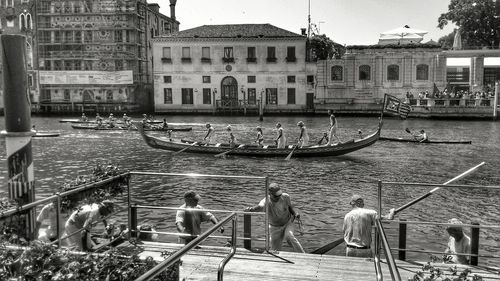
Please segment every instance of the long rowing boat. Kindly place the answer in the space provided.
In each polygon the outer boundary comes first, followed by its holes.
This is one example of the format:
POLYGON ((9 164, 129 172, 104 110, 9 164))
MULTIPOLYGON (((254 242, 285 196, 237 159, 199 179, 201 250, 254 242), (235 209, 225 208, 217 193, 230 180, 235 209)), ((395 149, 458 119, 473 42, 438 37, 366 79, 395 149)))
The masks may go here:
MULTIPOLYGON (((84 124, 97 124, 97 121, 95 120, 91 120, 83 121, 80 119, 60 119, 59 122, 62 123, 84 124)), ((150 120, 146 122, 150 124, 159 124, 164 122, 161 120, 150 120)), ((123 124, 124 122, 125 121, 119 120, 117 120, 116 123, 123 124)), ((105 119, 104 118, 103 123, 105 123, 108 121, 105 119)))
POLYGON ((369 146, 375 143, 379 138, 382 126, 382 122, 380 122, 377 129, 374 133, 370 134, 363 138, 357 139, 353 139, 349 141, 334 145, 316 145, 300 148, 295 148, 295 146, 288 146, 285 148, 278 148, 273 145, 260 147, 254 144, 248 144, 238 145, 232 148, 227 144, 218 144, 202 145, 197 142, 183 140, 177 141, 153 136, 146 134, 143 125, 137 122, 135 124, 146 143, 153 148, 171 151, 183 151, 192 153, 215 154, 219 154, 224 153, 233 155, 265 157, 276 157, 280 156, 285 157, 293 151, 293 157, 300 157, 337 156, 352 152, 369 146))
MULTIPOLYGON (((123 126, 119 126, 119 125, 112 127, 108 127, 105 123, 103 126, 93 125, 85 125, 73 124, 70 126, 74 129, 95 130, 104 130, 111 131, 128 130, 137 131, 137 127, 136 127, 132 125, 129 127, 123 126)), ((170 130, 171 131, 191 131, 193 127, 178 127, 158 128, 153 127, 151 128, 145 128, 146 131, 164 131, 166 132, 170 130)))
POLYGON ((37 131, 35 135, 32 137, 56 137, 60 136, 60 133, 58 132, 48 132, 50 131, 45 132, 41 132, 37 131))
POLYGON ((384 141, 400 142, 413 143, 435 144, 471 144, 471 140, 430 140, 422 142, 419 141, 414 139, 401 138, 381 137, 380 136, 379 140, 384 141))

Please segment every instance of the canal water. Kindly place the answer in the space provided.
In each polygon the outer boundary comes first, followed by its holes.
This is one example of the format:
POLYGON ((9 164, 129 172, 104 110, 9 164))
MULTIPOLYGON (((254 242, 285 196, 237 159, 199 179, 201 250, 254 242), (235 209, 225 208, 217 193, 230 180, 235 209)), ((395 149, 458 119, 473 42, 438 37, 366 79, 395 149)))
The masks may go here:
MULTIPOLYGON (((68 123, 58 123, 59 117, 33 117, 32 122, 39 131, 58 130, 63 134, 58 138, 33 138, 33 148, 37 197, 42 198, 51 194, 61 185, 79 175, 87 175, 97 162, 114 164, 125 170, 226 175, 268 176, 271 182, 279 182, 302 214, 304 233, 298 238, 308 252, 342 236, 342 217, 350 210, 349 199, 354 192, 364 196, 367 207, 376 208, 377 180, 441 184, 482 162, 487 162, 479 170, 459 182, 461 184, 500 185, 500 122, 484 121, 452 121, 411 119, 407 120, 385 119, 381 136, 394 137, 408 137, 405 127, 413 131, 423 129, 435 140, 471 140, 473 145, 399 143, 380 141, 371 146, 344 156, 285 160, 281 158, 258 158, 229 156, 221 160, 213 156, 184 153, 172 156, 170 152, 158 150, 148 147, 137 132, 113 131, 75 130, 68 123)), ((221 210, 239 210, 258 203, 263 197, 263 181, 246 180, 199 179, 175 177, 162 178, 134 176, 131 183, 134 200, 139 204, 178 207, 183 203, 182 194, 189 189, 196 189, 203 196, 200 204, 206 208, 221 210)), ((486 225, 500 225, 500 191, 462 188, 458 189, 441 189, 433 195, 401 213, 397 218, 412 220, 444 222, 453 217, 468 223, 476 222, 486 225)), ((277 121, 283 124, 290 144, 294 144, 299 133, 297 122, 304 121, 309 131, 311 142, 318 140, 328 127, 328 117, 297 117, 266 116, 261 123, 256 117, 165 116, 171 125, 193 126, 192 132, 174 132, 173 138, 201 140, 205 133, 204 123, 209 122, 215 127, 219 141, 226 140, 225 127, 230 124, 239 143, 255 141, 255 126, 262 126, 267 144, 271 143, 275 135, 274 126, 277 121)), ((444 251, 448 237, 443 226, 409 225, 407 247, 413 250, 444 251)), ((429 191, 430 187, 413 187, 391 186, 383 190, 383 205, 384 211, 400 206, 429 191)), ((375 131, 378 123, 377 117, 342 117, 338 117, 340 139, 345 140, 356 138, 360 129, 364 134, 375 131)), ((139 223, 156 224, 158 231, 175 232, 175 211, 141 211, 139 223)), ((480 254, 498 254, 500 250, 498 229, 482 229, 480 233, 480 254)), ((6 181, 5 140, 0 138, 0 164, 1 196, 6 196, 6 181)), ((389 224, 387 230, 392 247, 397 247, 397 224, 389 224)), ((255 236, 261 237, 263 232, 262 217, 254 217, 253 230, 255 236)), ((428 261, 427 254, 409 253, 408 258, 428 261)), ((498 264, 498 260, 483 258, 479 263, 498 264)), ((116 222, 126 222, 127 213, 123 212, 116 222)), ((331 254, 342 254, 343 248, 339 247, 331 254)), ((4 128, 4 118, 0 117, 0 129, 4 128)), ((175 241, 175 237, 167 236, 164 240, 175 241)), ((211 242, 223 244, 219 239, 211 242)), ((220 218, 226 214, 215 213, 220 218)))

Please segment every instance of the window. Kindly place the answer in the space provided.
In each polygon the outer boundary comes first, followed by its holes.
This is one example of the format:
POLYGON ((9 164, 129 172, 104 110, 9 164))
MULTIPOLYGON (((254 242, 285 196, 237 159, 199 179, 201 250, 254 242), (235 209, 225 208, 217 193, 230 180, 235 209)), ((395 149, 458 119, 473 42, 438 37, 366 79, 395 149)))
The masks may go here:
POLYGON ((233 51, 233 47, 224 47, 224 53, 223 62, 227 63, 230 62, 234 62, 233 51))
POLYGON ((428 80, 429 78, 429 66, 425 64, 420 64, 416 66, 416 80, 428 80))
POLYGON ((276 62, 277 58, 276 60, 276 48, 274 47, 268 47, 267 50, 267 62, 276 62))
POLYGON ((397 65, 389 65, 387 68, 387 80, 390 81, 395 81, 399 80, 399 66, 397 65))
POLYGON ((64 92, 64 98, 63 96, 64 101, 70 101, 70 91, 69 89, 65 89, 64 92))
POLYGON ((114 41, 117 42, 122 42, 123 40, 123 35, 122 30, 115 30, 114 33, 114 41))
POLYGON ((361 65, 359 68, 359 80, 371 80, 371 67, 368 65, 361 65))
POLYGON ((248 76, 247 79, 247 83, 256 83, 256 76, 248 76))
POLYGON ((124 70, 123 63, 123 61, 121 60, 116 60, 115 63, 115 70, 119 71, 124 70))
POLYGON ((257 104, 256 103, 256 89, 254 88, 248 88, 247 95, 248 93, 247 99, 248 97, 248 104, 253 105, 257 104))
POLYGON ((202 47, 202 56, 201 61, 204 62, 211 62, 210 55, 210 47, 202 47))
POLYGON ((295 96, 296 91, 295 90, 297 89, 293 88, 288 88, 287 91, 287 104, 295 104, 295 100, 296 94, 295 96))
POLYGON ((193 104, 193 89, 191 88, 183 88, 181 89, 182 99, 182 104, 193 104))
POLYGON ((287 54, 286 61, 289 62, 294 62, 296 61, 295 52, 295 47, 291 46, 287 47, 287 54))
POLYGON ((256 62, 256 48, 254 47, 248 47, 247 50, 247 62, 256 62))
POLYGON ((112 90, 107 90, 106 93, 106 100, 108 101, 112 101, 113 99, 113 94, 112 90))
POLYGON ((172 83, 172 77, 170 76, 163 76, 163 82, 166 83, 172 83))
POLYGON ((296 79, 296 77, 294 76, 287 76, 287 82, 290 83, 295 83, 296 79))
POLYGON ((59 31, 55 31, 54 34, 54 43, 59 43, 61 40, 61 32, 59 31))
POLYGON ((211 76, 202 76, 202 82, 205 83, 211 83, 211 76))
POLYGON ((84 61, 84 70, 93 70, 93 68, 92 61, 84 61))
POLYGON ((343 68, 342 66, 334 65, 336 66, 332 66, 331 71, 331 80, 334 81, 342 81, 343 79, 343 68))
POLYGON ((164 104, 171 104, 173 103, 172 96, 172 89, 170 88, 164 88, 164 104))
POLYGON ((211 89, 209 88, 203 88, 203 104, 211 104, 211 89))
MULTIPOLYGON (((169 47, 163 47, 162 50, 162 59, 161 57, 162 62, 171 62, 171 48, 169 47)), ((188 52, 189 54, 189 49, 188 52)))
POLYGON ((277 88, 266 88, 266 104, 275 105, 279 104, 278 103, 278 101, 277 88))
POLYGON ((312 85, 314 85, 314 75, 308 75, 307 78, 307 84, 312 85))
POLYGON ((191 62, 190 51, 190 47, 182 47, 182 56, 181 60, 184 62, 191 62))

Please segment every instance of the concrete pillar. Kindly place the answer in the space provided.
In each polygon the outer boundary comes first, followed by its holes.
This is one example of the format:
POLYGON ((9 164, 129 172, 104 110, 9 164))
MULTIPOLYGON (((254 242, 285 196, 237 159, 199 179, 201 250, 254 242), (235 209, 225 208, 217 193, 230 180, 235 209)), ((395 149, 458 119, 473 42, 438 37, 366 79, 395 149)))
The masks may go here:
POLYGON ((484 58, 483 56, 479 56, 477 57, 473 57, 471 63, 471 89, 474 91, 483 91, 484 71, 484 58), (474 76, 472 76, 472 73, 474 73, 474 76))
POLYGON ((382 87, 383 85, 383 72, 384 74, 383 67, 383 57, 381 56, 376 56, 375 59, 374 71, 372 71, 373 75, 374 83, 375 87, 382 87))
POLYGON ((413 68, 413 60, 412 56, 405 56, 403 60, 402 71, 402 75, 403 87, 410 87, 412 86, 413 68))
POLYGON ((446 74, 447 68, 446 63, 447 59, 446 55, 442 54, 437 54, 434 59, 435 63, 434 72, 434 81, 441 91, 442 90, 443 90, 446 85, 447 81, 446 80, 446 74))
POLYGON ((356 70, 355 55, 351 55, 346 57, 345 64, 345 74, 346 84, 347 88, 354 88, 355 84, 355 80, 356 74, 355 70, 356 70))

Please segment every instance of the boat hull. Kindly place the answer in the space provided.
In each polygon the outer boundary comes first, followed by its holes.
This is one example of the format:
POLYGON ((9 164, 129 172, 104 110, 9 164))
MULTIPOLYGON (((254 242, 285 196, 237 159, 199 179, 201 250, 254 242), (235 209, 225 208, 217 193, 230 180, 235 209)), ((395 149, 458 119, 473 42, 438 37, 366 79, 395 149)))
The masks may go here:
MULTIPOLYGON (((93 120, 83 121, 79 119, 60 119, 59 122, 62 123, 82 124, 97 124, 97 121, 93 120)), ((147 123, 152 124, 159 124, 164 122, 160 120, 152 120, 147 122, 147 123)), ((120 120, 116 121, 117 124, 124 124, 124 122, 120 120)), ((103 123, 106 123, 106 120, 103 120, 103 123)))
MULTIPOLYGON (((133 127, 120 127, 120 126, 109 128, 111 127, 99 127, 96 125, 71 125, 73 129, 95 130, 116 131, 123 131, 128 130, 133 131, 137 131, 137 128, 133 127)), ((170 130, 173 131, 191 131, 192 127, 174 127, 165 129, 161 128, 147 128, 144 130, 149 131, 162 131, 166 132, 170 130)))
POLYGON ((471 141, 455 140, 457 141, 438 140, 434 140, 422 142, 412 139, 398 138, 380 137, 379 140, 384 141, 400 142, 411 143, 433 144, 471 144, 471 141))
POLYGON ((336 145, 318 145, 302 148, 294 149, 294 146, 289 146, 286 148, 278 148, 275 146, 269 146, 266 148, 262 148, 255 145, 244 145, 241 147, 232 148, 226 144, 222 144, 218 146, 214 145, 203 145, 195 144, 191 141, 172 141, 162 138, 149 135, 145 133, 141 124, 136 124, 144 140, 150 147, 174 152, 182 150, 189 153, 212 154, 217 154, 226 153, 226 155, 251 156, 258 157, 286 157, 293 151, 293 157, 313 157, 336 156, 343 155, 369 146, 375 143, 379 139, 382 123, 380 123, 377 131, 361 139, 352 140, 336 145))

